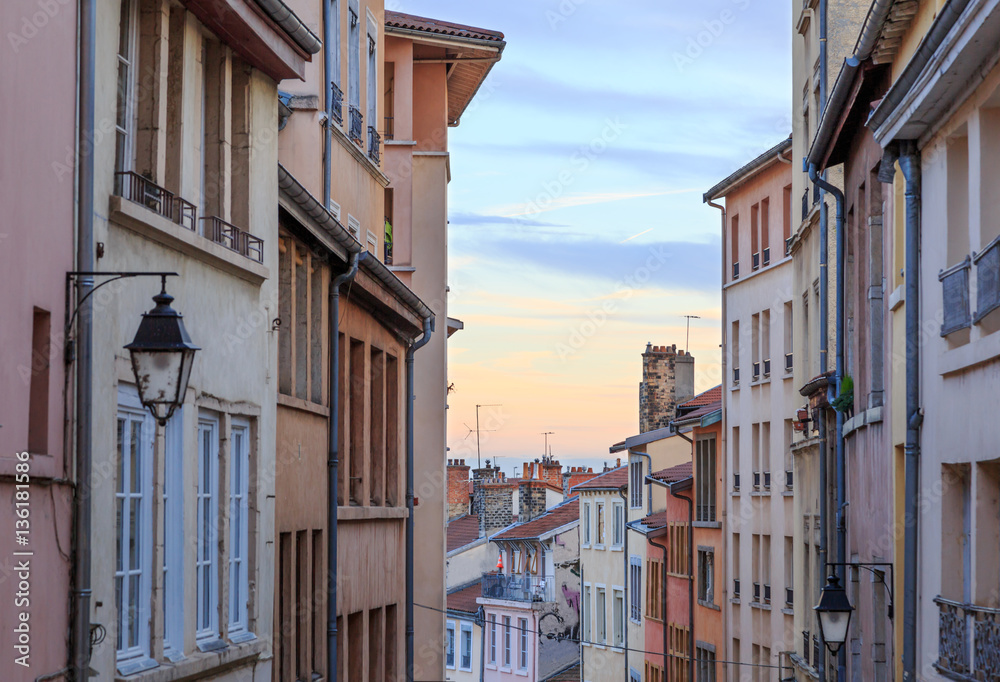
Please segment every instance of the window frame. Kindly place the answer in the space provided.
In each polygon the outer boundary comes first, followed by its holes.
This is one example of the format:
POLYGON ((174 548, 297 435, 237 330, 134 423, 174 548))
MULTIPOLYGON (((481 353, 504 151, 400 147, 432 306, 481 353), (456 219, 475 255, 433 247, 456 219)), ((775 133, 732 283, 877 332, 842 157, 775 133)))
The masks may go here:
POLYGON ((135 93, 137 84, 138 48, 140 34, 138 6, 140 0, 122 0, 119 24, 119 43, 116 49, 116 68, 117 106, 115 118, 116 151, 115 162, 115 172, 133 171, 135 164, 135 138, 137 129, 135 93), (129 42, 127 53, 123 55, 120 38, 123 34, 127 34, 129 42), (121 70, 123 66, 126 68, 124 102, 122 102, 121 79, 121 70), (121 31, 120 20, 127 12, 129 24, 126 31, 121 31), (120 126, 119 113, 124 104, 125 127, 120 126), (118 136, 123 136, 122 157, 118 156, 118 136), (128 2, 128 9, 124 7, 128 2))
POLYGON ((596 537, 593 544, 595 548, 602 549, 606 548, 606 502, 602 499, 595 501, 596 531, 596 537))
POLYGON ((503 635, 504 639, 503 644, 504 651, 503 664, 503 668, 510 670, 512 663, 512 659, 511 624, 511 616, 507 615, 503 615, 502 620, 504 630, 503 635))
POLYGON ((625 591, 624 587, 612 586, 612 646, 617 647, 624 647, 626 624, 627 620, 626 609, 625 591))
POLYGON ((497 663, 497 630, 496 632, 497 627, 496 614, 489 614, 490 630, 490 663, 495 666, 497 663))
POLYGON ((698 601, 704 604, 709 604, 714 605, 714 570, 715 552, 714 548, 702 546, 698 548, 698 583, 697 587, 698 601))
POLYGON ((244 418, 233 418, 230 430, 229 472, 230 476, 229 501, 229 554, 227 558, 229 574, 229 602, 228 635, 232 641, 245 641, 254 637, 249 628, 250 599, 249 590, 249 572, 250 538, 249 527, 250 495, 251 437, 252 431, 250 421, 244 418), (236 590, 240 590, 245 597, 242 610, 234 621, 233 609, 236 604, 236 590), (238 538, 234 524, 234 513, 238 502, 241 521, 238 538), (237 434, 240 434, 241 450, 237 452, 237 434), (239 541, 240 556, 236 559, 237 541, 239 541), (234 577, 234 569, 243 573, 234 577), (238 460, 240 464, 239 470, 236 465, 238 460))
POLYGON ((528 623, 526 618, 518 618, 518 626, 520 631, 519 635, 518 654, 518 670, 524 671, 528 671, 528 623))
POLYGON ((582 644, 589 647, 592 643, 592 607, 591 602, 593 589, 591 584, 584 582, 581 603, 581 617, 582 625, 581 629, 582 639, 582 644))
POLYGON ((458 669, 467 672, 471 672, 473 657, 472 650, 474 634, 472 623, 462 622, 460 625, 460 653, 458 669), (468 640, 465 639, 468 634, 468 640), (467 658, 468 664, 465 663, 467 658))
POLYGON ((202 651, 217 649, 220 635, 219 612, 219 565, 218 542, 219 449, 220 441, 219 437, 220 421, 217 415, 203 411, 199 414, 198 431, 198 478, 196 526, 197 530, 196 581, 197 600, 195 625, 196 641, 202 651), (203 449, 207 435, 212 446, 206 461, 206 453, 203 449), (208 501, 206 519, 202 505, 208 501), (207 460, 209 465, 207 473, 203 466, 207 460), (203 491, 203 485, 207 485, 210 493, 203 491), (208 594, 203 591, 207 582, 208 594), (202 570, 207 571, 208 575, 203 577, 202 570), (207 539, 203 533, 208 533, 207 539))
POLYGON ((631 555, 629 562, 629 620, 636 624, 642 625, 642 597, 645 593, 643 589, 642 580, 642 557, 635 555, 631 555))
POLYGON ((582 547, 592 547, 592 527, 591 506, 591 502, 587 502, 582 502, 583 534, 583 538, 582 547))
POLYGON ((629 462, 629 480, 630 486, 629 497, 631 509, 643 509, 644 485, 644 477, 642 471, 643 460, 640 457, 629 462))
POLYGON ((455 670, 457 666, 456 635, 456 623, 452 620, 446 620, 445 662, 446 668, 450 670, 455 670))
POLYGON ((595 640, 595 644, 603 647, 607 645, 607 589, 605 585, 601 584, 595 584, 595 623, 598 627, 599 640, 595 640))
POLYGON ((625 506, 624 502, 616 501, 612 503, 612 515, 613 523, 611 548, 614 550, 622 550, 624 546, 625 525, 626 521, 625 506))

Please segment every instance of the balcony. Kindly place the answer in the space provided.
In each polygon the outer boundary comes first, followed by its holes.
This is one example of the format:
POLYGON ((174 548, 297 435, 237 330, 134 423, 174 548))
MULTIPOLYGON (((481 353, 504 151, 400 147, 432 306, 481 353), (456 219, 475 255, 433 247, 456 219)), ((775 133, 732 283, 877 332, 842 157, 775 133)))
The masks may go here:
POLYGON ((765 247, 762 252, 762 263, 764 267, 768 266, 770 262, 770 251, 769 247, 765 247))
POLYGON ((349 108, 349 138, 359 146, 363 146, 363 132, 364 128, 363 123, 363 117, 359 109, 352 104, 349 108))
POLYGON ((939 280, 942 284, 943 304, 943 313, 944 317, 940 332, 941 336, 946 336, 956 331, 969 327, 971 323, 969 290, 970 286, 971 258, 967 257, 960 263, 939 273, 939 280))
POLYGON ((394 139, 394 117, 386 116, 384 119, 384 127, 383 138, 388 141, 394 139))
POLYGON ((734 583, 733 588, 733 592, 734 598, 740 598, 740 579, 735 578, 733 582, 734 583))
POLYGON ((759 269, 760 265, 760 252, 756 252, 752 254, 752 270, 755 271, 759 269))
POLYGON ((732 264, 732 279, 735 280, 739 278, 739 263, 737 262, 732 264))
POLYGON ((801 221, 804 222, 809 213, 810 206, 809 199, 809 191, 807 186, 804 192, 802 197, 801 216, 801 221))
POLYGON ((810 634, 808 630, 802 631, 803 639, 803 657, 806 664, 810 664, 810 634))
POLYGON ((977 293, 977 310, 974 317, 974 322, 978 322, 989 313, 1000 307, 1000 237, 996 238, 979 253, 973 255, 972 260, 976 267, 977 293))
POLYGON ((769 377, 771 370, 771 360, 766 358, 763 362, 763 373, 764 377, 769 377))
POLYGON ((343 125, 343 94, 338 84, 336 83, 331 83, 332 98, 332 102, 330 114, 331 118, 339 125, 343 125))
POLYGON ((1000 614, 1000 610, 952 601, 937 596, 934 600, 939 606, 939 653, 935 668, 940 672, 953 679, 975 681, 1000 679, 1000 614))
POLYGON ((263 263, 263 240, 215 216, 201 218, 202 223, 203 235, 212 241, 259 263, 263 263))
POLYGON ((550 576, 493 574, 484 574, 482 584, 482 597, 487 598, 523 602, 555 602, 554 578, 550 576))
POLYGON ((368 157, 376 164, 380 164, 380 149, 381 137, 374 126, 368 126, 368 157))
POLYGON ((790 373, 793 369, 793 353, 785 353, 785 371, 790 373))
POLYGON ((193 204, 154 183, 150 180, 132 171, 115 172, 116 184, 116 193, 125 199, 137 203, 179 225, 192 231, 196 231, 197 218, 197 209, 193 204))

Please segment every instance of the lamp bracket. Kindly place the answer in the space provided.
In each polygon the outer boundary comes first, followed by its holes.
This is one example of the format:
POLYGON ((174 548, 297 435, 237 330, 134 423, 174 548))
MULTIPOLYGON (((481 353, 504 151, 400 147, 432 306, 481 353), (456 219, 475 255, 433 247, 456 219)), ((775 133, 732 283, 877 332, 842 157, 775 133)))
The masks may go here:
POLYGON ((75 339, 72 333, 74 323, 83 305, 96 290, 112 282, 127 278, 144 277, 161 277, 161 286, 165 289, 166 276, 180 276, 175 272, 154 272, 120 271, 105 272, 93 271, 71 271, 66 273, 65 304, 65 347, 64 360, 67 365, 71 364, 75 357, 75 339), (74 285, 79 286, 83 285, 91 287, 79 300, 70 313, 71 292, 74 285), (93 277, 108 277, 108 279, 94 286, 93 277))
POLYGON ((868 571, 883 584, 887 591, 889 598, 889 602, 887 606, 887 615, 891 621, 894 615, 894 600, 892 588, 892 584, 894 584, 894 564, 885 562, 881 563, 843 562, 827 562, 825 567, 843 567, 862 568, 868 571), (880 572, 875 569, 887 567, 889 570, 889 582, 886 582, 884 572, 880 572))

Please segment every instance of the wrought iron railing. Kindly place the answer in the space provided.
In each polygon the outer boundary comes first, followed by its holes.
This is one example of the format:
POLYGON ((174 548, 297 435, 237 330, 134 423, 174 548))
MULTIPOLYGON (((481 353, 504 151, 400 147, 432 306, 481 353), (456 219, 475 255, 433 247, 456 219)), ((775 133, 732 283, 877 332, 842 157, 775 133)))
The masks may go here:
POLYGON ((740 598, 740 579, 736 578, 733 581, 733 590, 734 598, 740 598))
POLYGON ((734 385, 738 385, 739 384, 740 376, 740 370, 738 367, 734 367, 736 368, 733 368, 733 381, 734 385))
POLYGON ((216 216, 202 217, 203 234, 206 238, 246 257, 261 263, 263 262, 263 240, 227 222, 216 216))
POLYGON ((739 278, 739 263, 737 262, 732 264, 732 279, 734 280, 739 278))
POLYGON ((760 252, 756 252, 752 254, 752 270, 755 271, 760 267, 760 252))
POLYGON ((384 119, 384 129, 383 136, 385 140, 394 140, 394 117, 386 116, 384 119))
POLYGON ((770 375, 771 369, 771 360, 766 358, 763 362, 763 375, 766 377, 770 375))
POLYGON ((976 266, 977 298, 977 309, 973 321, 978 322, 988 314, 1000 306, 1000 237, 997 237, 978 254, 973 254, 972 261, 976 266))
POLYGON ((939 605, 939 643, 938 660, 935 664, 936 668, 954 679, 991 682, 1000 679, 1000 609, 984 607, 945 599, 939 596, 933 600, 939 605))
POLYGON ((332 99, 331 110, 330 114, 332 118, 339 125, 343 125, 343 93, 338 84, 336 83, 331 83, 332 99))
POLYGON ((966 257, 962 262, 939 273, 939 280, 942 285, 944 319, 941 326, 940 336, 945 336, 959 330, 971 326, 969 295, 969 281, 972 261, 970 257, 966 257))
POLYGON ((139 174, 132 171, 115 172, 116 186, 116 194, 128 200, 140 204, 175 223, 193 231, 196 231, 197 211, 195 205, 161 187, 139 174))
POLYGON ((378 132, 374 126, 368 126, 368 156, 374 163, 378 164, 380 161, 380 148, 381 138, 378 132))
POLYGON ((770 251, 769 247, 765 247, 762 251, 762 263, 765 267, 769 265, 770 261, 770 251))
POLYGON ((801 220, 804 222, 809 212, 810 205, 809 200, 809 191, 807 186, 804 192, 802 197, 801 210, 801 220))
POLYGON ((784 240, 785 242, 785 254, 786 256, 791 254, 793 239, 793 237, 789 237, 784 240))
POLYGON ((360 146, 363 145, 363 117, 361 112, 355 105, 350 105, 349 110, 349 138, 360 146))
POLYGON ((482 582, 482 596, 486 598, 525 602, 553 602, 555 593, 553 576, 490 574, 484 574, 482 582))
POLYGON ((793 367, 793 353, 785 353, 785 368, 786 372, 792 371, 793 367))
POLYGON ((821 654, 821 650, 819 638, 818 634, 812 634, 812 653, 813 667, 817 667, 819 665, 821 654))

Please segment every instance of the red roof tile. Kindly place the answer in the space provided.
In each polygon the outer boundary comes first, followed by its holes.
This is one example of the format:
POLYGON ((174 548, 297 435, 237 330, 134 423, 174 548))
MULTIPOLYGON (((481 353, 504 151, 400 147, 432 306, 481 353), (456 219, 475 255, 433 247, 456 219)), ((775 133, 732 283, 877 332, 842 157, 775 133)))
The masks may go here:
POLYGON ((447 551, 449 552, 475 542, 479 537, 479 518, 475 515, 466 515, 457 518, 449 522, 447 528, 447 551))
POLYGON ((653 529, 665 527, 668 521, 666 511, 661 511, 645 517, 641 521, 641 523, 646 526, 653 529))
POLYGON ((519 539, 536 538, 579 519, 579 506, 577 497, 573 497, 550 509, 537 518, 506 530, 491 539, 519 539))
POLYGON ((691 460, 681 464, 658 471, 651 474, 652 477, 658 480, 669 483, 674 483, 689 478, 693 475, 693 466, 691 460))
POLYGON ((573 490, 612 489, 618 489, 627 483, 628 479, 628 470, 627 466, 621 466, 574 487, 573 490))
POLYGON ((478 581, 466 587, 447 594, 447 610, 456 611, 467 613, 477 613, 479 606, 476 601, 482 594, 481 582, 478 581))
POLYGON ((504 33, 441 20, 422 17, 389 10, 385 10, 385 25, 392 27, 480 40, 500 42, 504 40, 504 33))
POLYGON ((722 397, 721 384, 697 395, 685 402, 678 405, 678 409, 698 407, 721 401, 722 397))
POLYGON ((683 423, 689 420, 694 420, 708 415, 721 409, 721 401, 716 401, 716 402, 705 405, 683 415, 674 420, 679 423, 683 423))

